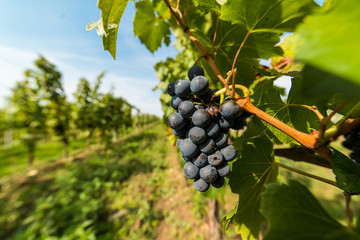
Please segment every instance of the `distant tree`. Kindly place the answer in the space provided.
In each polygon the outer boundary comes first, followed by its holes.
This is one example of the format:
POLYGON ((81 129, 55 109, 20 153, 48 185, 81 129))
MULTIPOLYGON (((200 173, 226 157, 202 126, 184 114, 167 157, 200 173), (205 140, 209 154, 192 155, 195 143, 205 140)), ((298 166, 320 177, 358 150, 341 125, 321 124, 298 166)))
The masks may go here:
POLYGON ((101 72, 98 76, 95 84, 93 88, 91 86, 89 82, 84 78, 80 79, 76 92, 74 94, 75 99, 76 99, 74 107, 74 122, 76 127, 80 130, 88 132, 88 136, 87 145, 90 145, 92 137, 96 128, 99 124, 99 118, 102 117, 98 115, 97 110, 99 102, 99 99, 101 95, 99 92, 99 88, 101 84, 101 80, 104 76, 105 72, 101 72))
POLYGON ((9 99, 14 108, 13 120, 9 122, 10 126, 16 129, 21 129, 23 133, 20 135, 21 139, 27 148, 28 154, 28 165, 31 166, 34 160, 34 154, 36 146, 38 142, 43 136, 47 132, 46 123, 47 117, 44 104, 42 99, 39 94, 38 94, 40 90, 37 84, 31 81, 30 72, 25 70, 25 80, 17 82, 15 87, 12 90, 12 95, 9 99))
POLYGON ((51 63, 43 57, 41 55, 35 62, 37 69, 33 70, 29 70, 28 73, 36 82, 38 86, 39 90, 39 94, 42 99, 46 105, 47 120, 48 125, 55 134, 60 137, 64 145, 64 157, 68 157, 69 137, 68 133, 70 127, 69 122, 70 124, 71 110, 70 105, 66 99, 66 94, 65 94, 61 79, 61 73, 56 69, 55 65, 51 63))

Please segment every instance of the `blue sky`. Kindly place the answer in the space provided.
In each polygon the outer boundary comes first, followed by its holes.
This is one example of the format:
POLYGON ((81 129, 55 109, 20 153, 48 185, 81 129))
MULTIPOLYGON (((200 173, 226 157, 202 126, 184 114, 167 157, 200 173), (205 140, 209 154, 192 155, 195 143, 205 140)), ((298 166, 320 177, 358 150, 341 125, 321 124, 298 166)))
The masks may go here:
MULTIPOLYGON (((64 87, 70 101, 80 78, 84 77, 93 83, 98 74, 104 70, 108 70, 102 85, 101 91, 106 92, 113 86, 115 87, 115 95, 123 97, 136 106, 143 112, 162 115, 161 107, 159 99, 160 91, 153 92, 152 88, 158 83, 153 67, 156 62, 170 56, 175 56, 176 52, 172 47, 163 47, 152 55, 133 34, 132 23, 135 12, 134 4, 130 1, 125 11, 120 24, 117 45, 117 59, 114 61, 108 52, 103 51, 101 39, 94 30, 89 32, 85 31, 86 24, 100 19, 100 11, 97 7, 97 0, 34 0, 30 1, 18 0, 2 0, 0 12, 0 108, 6 105, 5 97, 11 94, 11 89, 17 80, 22 80, 24 69, 33 68, 33 62, 40 54, 56 65, 63 75, 64 87)), ((289 81, 285 80, 281 85, 288 86, 289 81)), ((317 0, 321 5, 324 0, 317 0)))
POLYGON ((5 97, 11 94, 10 88, 14 86, 16 81, 24 79, 23 73, 26 68, 33 68, 33 62, 40 54, 55 64, 63 74, 63 83, 70 100, 80 78, 84 77, 93 83, 98 74, 103 70, 107 70, 101 90, 106 93, 113 85, 115 89, 115 95, 123 97, 136 106, 143 112, 162 115, 159 97, 160 91, 153 92, 152 88, 159 82, 155 77, 154 64, 160 60, 176 54, 175 50, 171 47, 163 47, 154 54, 150 53, 133 34, 132 25, 135 10, 133 2, 129 2, 122 19, 119 29, 117 48, 117 59, 114 61, 108 52, 103 51, 101 39, 94 30, 89 32, 85 31, 86 24, 93 21, 97 21, 100 17, 100 11, 97 7, 97 0, 64 0, 60 1, 50 0, 46 1, 42 0, 25 1, 21 0, 3 0, 0 10, 0 67, 0 107, 5 106, 5 97))

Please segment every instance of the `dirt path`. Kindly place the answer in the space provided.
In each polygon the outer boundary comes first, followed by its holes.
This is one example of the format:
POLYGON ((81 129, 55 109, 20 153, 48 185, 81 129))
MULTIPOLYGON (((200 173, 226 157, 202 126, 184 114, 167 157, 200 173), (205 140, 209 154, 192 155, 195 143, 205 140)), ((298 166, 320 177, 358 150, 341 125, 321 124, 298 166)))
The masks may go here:
POLYGON ((167 213, 159 225, 156 239, 160 240, 177 239, 209 239, 208 233, 209 231, 209 225, 204 218, 200 219, 194 216, 194 197, 195 191, 192 184, 186 180, 181 170, 180 164, 178 160, 178 154, 173 146, 166 160, 172 167, 166 169, 165 177, 169 180, 168 185, 173 187, 171 195, 158 201, 155 207, 157 209, 167 213))

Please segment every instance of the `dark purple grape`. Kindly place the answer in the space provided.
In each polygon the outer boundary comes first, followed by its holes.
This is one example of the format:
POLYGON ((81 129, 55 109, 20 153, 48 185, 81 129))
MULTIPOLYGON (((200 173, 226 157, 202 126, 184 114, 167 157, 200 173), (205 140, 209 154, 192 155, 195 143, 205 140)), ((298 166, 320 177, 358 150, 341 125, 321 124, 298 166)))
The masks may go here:
POLYGON ((192 121, 196 127, 197 126, 203 128, 207 126, 210 122, 211 121, 211 117, 209 113, 204 109, 199 109, 195 111, 192 116, 192 121))
POLYGON ((219 176, 215 181, 211 183, 212 186, 216 188, 220 188, 225 184, 225 180, 224 177, 219 176))
POLYGON ((175 94, 179 96, 180 97, 187 97, 191 92, 190 85, 190 81, 183 79, 179 79, 181 80, 176 81, 175 86, 175 94))
POLYGON ((203 76, 197 76, 193 78, 190 84, 190 88, 193 93, 199 96, 205 94, 206 92, 209 88, 209 83, 208 79, 203 76))
POLYGON ((203 101, 203 102, 207 104, 211 102, 214 94, 213 90, 209 88, 205 93, 199 96, 199 99, 200 97, 203 101))
POLYGON ((186 135, 187 130, 188 130, 186 126, 185 126, 182 128, 177 130, 173 129, 172 128, 172 133, 176 136, 182 137, 186 135))
POLYGON ((179 113, 185 118, 190 118, 195 111, 196 110, 194 105, 191 101, 187 100, 185 101, 183 101, 179 104, 178 109, 179 113))
POLYGON ((229 145, 225 147, 220 150, 224 157, 226 161, 230 161, 234 159, 236 156, 236 150, 234 146, 233 145, 229 145))
POLYGON ((199 145, 200 150, 201 152, 206 154, 208 155, 214 152, 215 150, 215 144, 213 140, 209 138, 207 138, 205 142, 199 145))
POLYGON ((181 103, 182 102, 186 100, 186 98, 179 97, 178 95, 174 95, 172 99, 171 100, 171 105, 173 109, 177 110, 179 106, 181 103))
POLYGON ((210 165, 215 166, 219 166, 222 162, 223 164, 224 159, 222 153, 218 150, 214 153, 209 155, 208 157, 208 161, 210 165))
POLYGON ((176 145, 179 147, 181 143, 185 138, 186 137, 181 136, 183 137, 178 137, 176 141, 176 145))
POLYGON ((231 128, 235 130, 239 130, 244 128, 246 125, 246 118, 245 118, 241 115, 238 117, 234 118, 231 124, 231 128))
POLYGON ((198 65, 193 65, 188 71, 187 75, 188 75, 189 80, 192 80, 194 77, 199 76, 204 76, 204 71, 202 67, 198 65))
POLYGON ((210 185, 203 180, 203 179, 200 178, 193 181, 195 182, 193 183, 196 190, 201 191, 199 192, 203 192, 207 191, 210 185))
POLYGON ((191 179, 193 179, 198 178, 199 174, 199 168, 194 165, 193 163, 189 162, 188 162, 184 165, 183 170, 183 172, 186 177, 186 178, 191 179))
POLYGON ((172 113, 168 118, 168 123, 171 128, 177 130, 183 128, 186 124, 185 119, 178 113, 172 113))
POLYGON ((205 107, 201 105, 195 104, 195 108, 196 110, 201 109, 205 109, 205 107))
POLYGON ((195 126, 196 127, 192 127, 189 132, 189 137, 195 144, 199 144, 204 143, 207 137, 205 130, 202 128, 195 126))
POLYGON ((243 111, 237 103, 233 100, 227 100, 222 103, 220 107, 220 111, 223 117, 227 119, 232 119, 236 117, 240 116, 243 111))
POLYGON ((211 138, 215 138, 220 132, 220 128, 218 124, 214 122, 211 122, 205 129, 207 135, 211 138))
POLYGON ((207 183, 211 183, 215 181, 218 176, 216 168, 210 165, 208 165, 200 169, 200 174, 199 172, 200 178, 201 178, 207 183))
POLYGON ((227 129, 231 127, 232 120, 224 119, 226 118, 222 117, 219 119, 219 124, 220 128, 225 129, 227 129))
POLYGON ((230 166, 227 162, 223 162, 221 165, 216 167, 218 172, 219 176, 223 177, 228 175, 230 172, 230 166))
POLYGON ((228 139, 226 134, 222 132, 214 139, 215 144, 217 148, 221 148, 225 147, 228 143, 228 139))
POLYGON ((207 165, 208 163, 208 156, 206 154, 202 153, 201 152, 198 156, 193 159, 193 161, 194 165, 200 168, 201 168, 207 165))
POLYGON ((196 144, 194 144, 189 138, 185 138, 181 143, 179 147, 180 151, 184 157, 190 158, 195 157, 199 150, 196 144))
POLYGON ((175 82, 170 82, 167 87, 167 92, 170 96, 174 96, 175 94, 175 82))
POLYGON ((191 158, 189 158, 182 156, 182 159, 186 162, 191 162, 192 161, 191 158))

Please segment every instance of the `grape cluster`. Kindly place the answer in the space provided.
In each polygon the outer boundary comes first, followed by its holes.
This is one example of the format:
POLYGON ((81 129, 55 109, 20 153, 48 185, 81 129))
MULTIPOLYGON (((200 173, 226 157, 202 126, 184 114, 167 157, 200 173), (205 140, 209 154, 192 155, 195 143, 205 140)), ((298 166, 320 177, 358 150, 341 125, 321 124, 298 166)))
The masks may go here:
POLYGON ((219 104, 220 98, 213 94, 218 90, 209 88, 209 81, 204 75, 204 71, 199 65, 195 65, 188 70, 188 78, 191 80, 181 79, 168 85, 167 90, 168 94, 172 96, 171 107, 177 111, 168 116, 168 123, 171 128, 174 135, 178 136, 177 143, 183 159, 186 163, 183 169, 184 175, 190 179, 194 179, 194 186, 198 191, 203 192, 207 190, 211 184, 214 188, 219 188, 223 186, 225 181, 224 177, 231 171, 228 162, 233 160, 236 156, 236 149, 228 141, 227 134, 230 128, 237 130, 242 129, 246 124, 246 119, 249 115, 241 109, 237 103, 229 98, 226 98, 221 105, 219 104))
POLYGON ((343 135, 345 136, 345 141, 342 142, 343 146, 351 150, 350 157, 353 161, 360 164, 360 126, 355 129, 347 134, 343 135))

